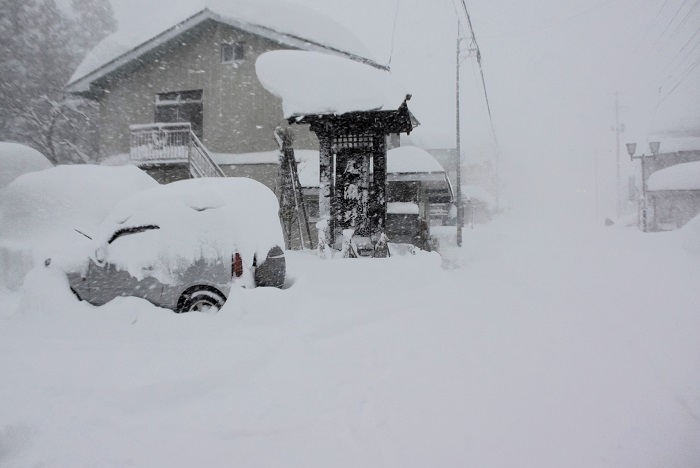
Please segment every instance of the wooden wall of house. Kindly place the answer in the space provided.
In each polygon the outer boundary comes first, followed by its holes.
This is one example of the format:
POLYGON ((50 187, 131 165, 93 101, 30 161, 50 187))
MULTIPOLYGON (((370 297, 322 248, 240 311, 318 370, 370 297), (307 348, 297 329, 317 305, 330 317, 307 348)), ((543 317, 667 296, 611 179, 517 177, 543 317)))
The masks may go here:
MULTIPOLYGON (((208 21, 184 34, 145 57, 137 68, 120 76, 114 76, 104 83, 105 93, 101 99, 100 154, 103 158, 115 154, 128 152, 130 143, 128 125, 154 122, 156 95, 160 93, 203 89, 203 143, 211 152, 226 153, 244 153, 277 149, 272 131, 279 125, 286 125, 283 115, 281 101, 263 88, 255 74, 255 62, 258 56, 267 51, 288 48, 279 44, 214 21, 208 21), (245 46, 245 59, 237 63, 222 63, 220 46, 225 42, 243 42, 245 46)), ((314 134, 300 126, 295 126, 296 148, 317 149, 318 143, 314 134)))
POLYGON ((665 191, 656 191, 648 192, 649 201, 648 214, 648 229, 651 231, 661 231, 674 230, 683 226, 700 213, 700 190, 669 190, 665 191))

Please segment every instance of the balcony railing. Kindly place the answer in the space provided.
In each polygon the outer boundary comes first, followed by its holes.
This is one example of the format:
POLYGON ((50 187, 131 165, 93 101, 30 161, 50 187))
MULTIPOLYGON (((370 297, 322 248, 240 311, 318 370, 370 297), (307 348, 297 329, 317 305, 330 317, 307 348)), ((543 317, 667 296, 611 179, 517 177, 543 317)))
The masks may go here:
POLYGON ((170 164, 187 163, 193 177, 221 177, 225 176, 218 165, 213 161, 208 151, 192 131, 190 123, 185 122, 181 123, 159 123, 130 125, 131 141, 130 158, 132 163, 139 166, 162 164, 170 164))

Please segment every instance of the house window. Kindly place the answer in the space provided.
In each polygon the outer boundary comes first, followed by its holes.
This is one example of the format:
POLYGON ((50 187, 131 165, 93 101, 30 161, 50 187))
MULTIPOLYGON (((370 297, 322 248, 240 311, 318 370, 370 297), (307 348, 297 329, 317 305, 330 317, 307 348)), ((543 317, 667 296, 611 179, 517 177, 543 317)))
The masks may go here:
POLYGON ((203 90, 191 90, 183 91, 162 93, 156 95, 155 122, 162 123, 189 122, 195 135, 199 138, 203 138, 203 90))
POLYGON ((221 59, 222 63, 229 63, 244 60, 245 56, 245 44, 242 42, 236 42, 232 43, 225 43, 221 44, 221 59))

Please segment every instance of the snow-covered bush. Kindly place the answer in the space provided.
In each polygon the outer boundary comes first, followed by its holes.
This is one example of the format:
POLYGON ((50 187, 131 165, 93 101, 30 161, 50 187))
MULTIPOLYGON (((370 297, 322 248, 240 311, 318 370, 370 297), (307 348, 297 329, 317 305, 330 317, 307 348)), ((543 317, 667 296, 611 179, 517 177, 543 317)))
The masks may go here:
POLYGON ((38 151, 30 147, 18 143, 4 142, 0 142, 0 189, 5 188, 8 184, 21 175, 31 172, 38 171, 52 167, 52 165, 47 158, 38 151))

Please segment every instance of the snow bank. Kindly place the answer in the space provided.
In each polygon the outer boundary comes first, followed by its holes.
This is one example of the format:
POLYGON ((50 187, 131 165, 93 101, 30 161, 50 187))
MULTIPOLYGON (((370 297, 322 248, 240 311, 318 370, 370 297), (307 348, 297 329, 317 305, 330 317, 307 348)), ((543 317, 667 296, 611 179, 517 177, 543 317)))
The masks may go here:
POLYGON ((694 161, 675 165, 662 169, 651 174, 647 182, 647 189, 650 191, 676 190, 696 190, 700 189, 700 161, 694 161))
POLYGON ((36 261, 41 261, 55 249, 77 248, 86 239, 74 231, 77 229, 90 234, 118 201, 131 194, 158 185, 153 179, 134 166, 116 167, 105 167, 90 165, 69 165, 56 167, 20 176, 0 192, 0 266, 1 282, 11 289, 18 287, 26 273, 36 261))
POLYGON ((284 2, 264 0, 195 0, 189 4, 177 22, 167 15, 157 15, 148 26, 131 31, 122 30, 105 38, 93 48, 74 72, 69 83, 76 81, 123 55, 178 23, 206 8, 210 9, 210 17, 233 26, 240 26, 253 31, 262 26, 260 33, 269 34, 270 30, 289 35, 296 39, 300 38, 375 61, 377 57, 353 34, 330 18, 302 5, 292 5, 284 2))
POLYGON ((285 118, 310 114, 341 114, 352 111, 387 110, 396 110, 405 98, 406 94, 393 80, 389 73, 355 61, 322 53, 293 50, 280 50, 263 53, 256 61, 256 73, 264 88, 283 100, 283 111, 285 118))
POLYGON ((49 269, 36 269, 28 276, 21 301, 0 318, 0 434, 3 466, 120 466, 348 467, 444 467, 525 468, 700 467, 700 402, 698 285, 700 262, 677 248, 675 233, 646 234, 631 230, 570 230, 557 226, 502 219, 489 225, 465 230, 459 269, 442 270, 436 254, 370 259, 324 261, 308 253, 288 252, 289 272, 296 279, 293 288, 236 289, 218 314, 173 314, 136 298, 119 298, 100 308, 78 302, 69 292, 64 278, 49 269))
POLYGON ((49 168, 53 166, 44 155, 32 148, 18 143, 0 142, 0 189, 6 186, 12 181, 21 175, 31 172, 38 171, 49 168))
POLYGON ((201 258, 212 262, 231 258, 233 252, 239 252, 248 267, 252 266, 254 255, 263 260, 272 246, 285 246, 278 216, 278 203, 274 193, 262 184, 247 178, 201 178, 175 182, 138 193, 120 202, 99 227, 93 247, 103 249, 106 261, 138 278, 148 274, 166 283, 176 281, 173 273, 201 258), (112 244, 107 243, 119 229, 154 225, 160 228, 121 237, 112 244))

